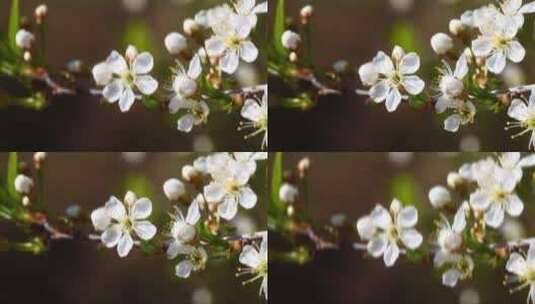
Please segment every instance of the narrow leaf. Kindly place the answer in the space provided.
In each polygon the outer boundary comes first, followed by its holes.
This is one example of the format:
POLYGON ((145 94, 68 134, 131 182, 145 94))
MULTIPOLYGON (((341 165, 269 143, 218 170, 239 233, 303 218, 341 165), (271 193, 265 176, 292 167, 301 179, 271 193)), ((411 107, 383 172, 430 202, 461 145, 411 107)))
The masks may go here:
POLYGON ((282 152, 277 152, 274 159, 273 164, 271 175, 271 201, 270 208, 273 212, 277 213, 280 211, 284 210, 284 203, 280 201, 279 196, 279 191, 282 184, 283 179, 282 158, 282 152))
POLYGON ((284 33, 285 29, 286 12, 285 11, 285 0, 278 0, 277 3, 274 27, 273 36, 273 41, 275 49, 278 55, 283 56, 286 54, 286 51, 282 44, 282 34, 284 33))
POLYGON ((20 23, 19 4, 19 0, 12 0, 11 10, 10 13, 8 31, 9 39, 9 43, 11 47, 16 53, 20 53, 20 49, 17 47, 16 42, 16 35, 19 29, 20 23))
POLYGON ((19 196, 15 188, 15 179, 18 174, 18 157, 16 152, 10 152, 9 156, 7 172, 7 188, 9 193, 12 198, 18 198, 19 196))

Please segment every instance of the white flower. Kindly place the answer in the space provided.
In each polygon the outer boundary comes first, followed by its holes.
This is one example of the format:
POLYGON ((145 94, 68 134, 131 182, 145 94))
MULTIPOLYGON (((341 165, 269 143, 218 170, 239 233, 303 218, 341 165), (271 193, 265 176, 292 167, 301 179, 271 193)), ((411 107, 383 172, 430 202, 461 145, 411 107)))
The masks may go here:
POLYGON ((175 32, 171 33, 169 33, 165 38, 164 43, 169 53, 173 55, 177 55, 180 54, 186 50, 187 50, 188 46, 188 45, 187 41, 185 37, 179 33, 175 32))
POLYGON ((298 197, 299 193, 298 189, 294 186, 288 183, 283 183, 280 188, 279 191, 279 198, 282 202, 289 203, 294 203, 298 197))
POLYGON ((189 207, 185 218, 179 208, 176 209, 176 214, 173 215, 173 223, 169 234, 170 238, 167 250, 167 257, 170 259, 174 259, 180 254, 191 249, 191 246, 197 235, 197 230, 195 226, 199 220, 201 215, 200 214, 199 203, 203 201, 202 195, 198 195, 194 200, 189 207))
POLYGON ((428 197, 430 201, 432 206, 435 208, 442 208, 451 203, 451 195, 447 188, 446 188, 442 186, 434 186, 429 192, 428 197))
POLYGON ((514 99, 509 107, 508 112, 508 116, 518 121, 515 122, 507 122, 508 127, 506 129, 518 128, 523 129, 522 131, 513 136, 513 138, 523 135, 527 133, 531 132, 530 142, 529 140, 528 148, 535 148, 535 90, 530 93, 529 102, 528 100, 527 104, 521 99, 514 99))
POLYGON ((213 179, 208 185, 204 187, 204 195, 208 203, 217 204, 217 212, 223 219, 232 220, 237 213, 238 205, 240 205, 246 209, 251 209, 257 204, 257 197, 253 190, 249 187, 248 182, 251 175, 249 170, 238 161, 226 153, 218 153, 208 157, 207 162, 208 170, 213 179))
POLYGON ((281 37, 282 45, 287 49, 293 50, 297 50, 299 47, 301 43, 301 36, 298 34, 290 30, 286 30, 282 35, 281 37))
POLYGON ((253 99, 247 99, 244 104, 242 108, 240 113, 242 117, 249 120, 245 122, 241 122, 239 130, 250 129, 254 129, 254 132, 250 134, 245 137, 247 139, 263 133, 264 135, 262 142, 262 149, 266 148, 268 144, 268 113, 267 98, 268 98, 267 87, 261 100, 253 99))
POLYGON ((379 75, 376 83, 371 88, 368 93, 373 100, 378 103, 386 101, 386 107, 389 112, 395 111, 403 99, 409 98, 401 94, 406 92, 410 95, 418 95, 424 90, 425 84, 423 80, 413 74, 418 71, 420 64, 420 57, 415 53, 406 54, 401 47, 396 46, 393 51, 391 58, 383 52, 379 52, 373 60, 373 63, 379 75))
POLYGON ((444 61, 444 68, 439 70, 440 74, 439 85, 440 94, 435 105, 436 113, 443 113, 449 109, 454 111, 444 122, 444 130, 451 132, 457 132, 461 124, 467 124, 473 122, 476 113, 476 109, 473 103, 465 98, 468 98, 463 95, 465 87, 464 86, 464 78, 468 75, 469 69, 466 56, 462 54, 456 64, 455 71, 452 71, 450 66, 444 61))
POLYGON ((475 210, 484 212, 484 217, 485 221, 490 227, 497 228, 503 223, 505 212, 511 216, 516 217, 523 213, 524 204, 514 191, 518 181, 506 170, 494 165, 489 174, 482 174, 476 178, 479 188, 475 192, 470 195, 470 204, 475 210))
POLYGON ((384 262, 387 267, 392 267, 398 258, 401 251, 399 246, 401 244, 410 249, 415 249, 419 247, 423 240, 422 236, 414 227, 418 220, 418 211, 412 206, 402 208, 401 203, 395 198, 390 205, 390 212, 380 205, 377 205, 370 215, 360 218, 357 222, 357 231, 362 239, 368 241, 367 248, 368 252, 375 258, 383 256, 384 262))
POLYGON ((112 52, 105 62, 96 65, 93 69, 93 75, 97 84, 105 86, 102 93, 104 97, 108 102, 113 103, 119 101, 119 106, 122 112, 126 112, 130 110, 136 99, 142 98, 134 93, 134 89, 145 95, 151 95, 157 91, 158 83, 153 77, 147 74, 153 69, 154 61, 152 55, 146 51, 139 55, 134 47, 129 46, 126 53, 126 59, 116 51, 112 52))
POLYGON ((173 178, 172 179, 168 179, 164 184, 163 186, 163 190, 166 196, 169 200, 173 201, 177 200, 186 193, 186 190, 184 185, 180 180, 173 178))
POLYGON ((256 171, 257 166, 256 161, 268 160, 267 159, 268 157, 266 152, 234 152, 232 154, 234 158, 237 162, 237 165, 239 165, 243 166, 243 168, 249 175, 253 175, 256 171))
POLYGON ((234 74, 238 68, 239 64, 240 58, 244 61, 250 63, 254 62, 258 56, 258 50, 249 37, 252 29, 248 19, 234 15, 230 15, 226 19, 211 26, 215 34, 205 42, 205 46, 207 53, 210 57, 219 59, 219 66, 221 70, 228 74, 234 74))
POLYGON ((523 168, 531 167, 535 166, 535 155, 531 155, 521 158, 521 152, 507 152, 501 154, 498 159, 500 165, 503 170, 504 168, 504 173, 506 176, 509 175, 506 179, 513 179, 518 183, 522 179, 523 173, 523 168))
POLYGON ((454 47, 453 42, 453 40, 446 34, 442 33, 438 33, 431 37, 431 45, 436 54, 441 55, 443 55, 447 53, 454 47))
POLYGON ((264 14, 268 13, 268 5, 267 1, 261 3, 256 6, 256 0, 237 0, 234 6, 236 11, 238 15, 244 17, 248 20, 251 27, 255 27, 257 23, 257 14, 264 14))
POLYGON ((486 58, 486 66, 491 73, 500 74, 504 69, 506 65, 506 58, 516 63, 520 62, 524 59, 526 52, 524 48, 516 38, 518 32, 518 28, 512 19, 504 17, 500 15, 498 15, 478 26, 482 34, 472 42, 472 50, 477 57, 486 58))
POLYGON ((511 273, 516 276, 510 281, 520 285, 513 290, 518 290, 529 286, 529 291, 527 301, 535 304, 535 244, 531 243, 528 250, 527 256, 525 258, 521 253, 514 252, 510 255, 506 265, 506 270, 511 273))
POLYGON ((202 66, 200 57, 197 53, 192 59, 189 64, 187 72, 180 63, 173 78, 173 95, 169 104, 169 110, 172 114, 176 113, 180 110, 184 110, 188 113, 184 115, 177 121, 178 130, 188 133, 192 130, 193 126, 206 123, 210 112, 208 105, 206 103, 198 93, 198 79, 202 72, 202 66))
POLYGON ((15 189, 18 193, 25 194, 29 194, 31 191, 34 185, 33 179, 23 174, 18 174, 20 175, 17 175, 14 181, 14 185, 15 189))
POLYGON ((240 263, 248 267, 246 268, 240 268, 238 275, 252 275, 252 278, 244 282, 244 285, 255 281, 261 279, 262 281, 260 289, 260 295, 263 294, 267 301, 268 298, 268 238, 267 233, 263 238, 259 248, 252 245, 245 245, 242 250, 240 254, 239 259, 240 263))
POLYGON ((472 274, 473 266, 473 261, 469 256, 462 253, 463 239, 463 231, 466 226, 465 212, 469 209, 468 203, 465 202, 457 211, 454 218, 453 225, 450 225, 447 219, 445 217, 441 222, 437 236, 437 242, 438 248, 434 256, 434 263, 435 267, 439 268, 447 265, 446 271, 442 275, 442 282, 445 286, 454 287, 459 279, 464 279, 468 277, 472 274))
POLYGON ((358 72, 360 78, 362 83, 367 86, 372 86, 377 83, 379 76, 379 74, 373 62, 369 62, 359 67, 358 72))
POLYGON ((24 29, 20 29, 16 34, 15 39, 16 45, 21 48, 26 49, 30 49, 35 39, 35 38, 34 34, 24 29))
POLYGON ((522 27, 524 23, 524 14, 535 13, 535 2, 531 2, 524 5, 522 5, 523 0, 502 0, 500 6, 504 15, 514 20, 514 22, 518 28, 522 27))
POLYGON ((125 196, 124 203, 119 200, 115 196, 111 196, 104 206, 94 210, 91 214, 91 219, 96 231, 103 232, 100 237, 101 241, 108 249, 117 246, 118 255, 121 257, 126 257, 135 243, 133 236, 137 235, 141 240, 150 240, 155 236, 157 229, 153 224, 146 220, 152 212, 152 202, 147 198, 143 198, 137 199, 133 192, 128 192, 125 196))
POLYGON ((184 245, 180 247, 177 254, 179 255, 183 255, 187 258, 177 264, 175 268, 175 273, 177 277, 184 278, 188 278, 192 271, 200 271, 205 269, 208 256, 207 252, 203 247, 199 246, 184 245))

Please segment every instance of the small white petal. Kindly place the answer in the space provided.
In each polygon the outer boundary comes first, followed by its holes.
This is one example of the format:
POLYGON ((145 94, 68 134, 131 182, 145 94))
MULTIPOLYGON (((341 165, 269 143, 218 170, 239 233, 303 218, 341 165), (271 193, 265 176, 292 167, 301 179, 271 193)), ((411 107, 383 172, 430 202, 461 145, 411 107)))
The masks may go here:
POLYGON ((402 226, 403 227, 408 228, 412 227, 417 224, 418 218, 418 212, 416 208, 412 206, 408 206, 408 207, 403 208, 399 214, 398 215, 398 224, 402 226))
POLYGON ((102 231, 106 229, 109 226, 111 222, 111 217, 107 211, 106 208, 102 207, 95 210, 91 213, 91 219, 96 231, 102 231))
POLYGON ((204 187, 204 195, 206 199, 206 201, 210 203, 214 203, 221 202, 224 197, 226 193, 224 186, 222 184, 214 182, 211 182, 211 183, 204 187))
POLYGON ((252 246, 250 245, 245 245, 239 257, 239 261, 243 264, 252 268, 256 268, 260 265, 261 261, 261 258, 258 251, 252 246))
POLYGON ((509 256, 506 266, 507 271, 518 275, 522 275, 526 270, 528 266, 523 256, 518 253, 514 252, 509 256))
POLYGON ((123 204, 120 200, 113 196, 106 202, 105 207, 107 211, 113 219, 119 221, 123 220, 126 216, 126 210, 123 204))
POLYGON ((402 100, 402 96, 397 88, 393 88, 388 95, 386 99, 386 107, 388 112, 394 112, 399 106, 402 100))
POLYGON ((422 243, 423 239, 422 235, 417 231, 414 229, 408 229, 410 230, 405 230, 401 232, 401 240, 406 247, 410 249, 415 249, 419 247, 422 243))
POLYGON ((420 57, 415 53, 409 53, 403 57, 400 63, 399 70, 403 75, 412 74, 416 72, 417 72, 420 67, 420 57))
POLYGON ((152 203, 149 199, 145 198, 140 198, 142 199, 137 200, 134 205, 132 211, 132 216, 136 219, 145 219, 151 215, 152 211, 152 203))
POLYGON ((442 275, 442 281, 443 285, 450 287, 455 287, 461 275, 461 273, 456 269, 451 269, 447 271, 442 275))
POLYGON ((240 58, 246 62, 251 63, 255 61, 257 59, 258 55, 258 50, 254 44, 250 41, 245 41, 240 44, 240 58))
POLYGON ((193 266, 192 262, 188 260, 183 260, 185 261, 182 261, 176 266, 175 271, 177 276, 181 278, 187 278, 190 276, 192 269, 193 271, 193 266))
POLYGON ((126 87, 124 91, 119 100, 119 106, 121 111, 124 112, 128 112, 131 108, 135 101, 135 96, 131 88, 130 87, 126 87))
POLYGON ((238 208, 238 202, 232 197, 226 197, 224 201, 218 205, 218 213, 223 219, 227 220, 231 220, 236 216, 238 208))
POLYGON ((147 95, 151 95, 157 91, 158 87, 158 81, 151 76, 147 75, 143 75, 141 76, 137 76, 135 79, 135 84, 136 86, 142 94, 147 95))
POLYGON ((511 104, 508 110, 508 116, 512 118, 517 120, 522 121, 526 119, 528 110, 527 106, 522 100, 518 99, 514 99, 511 104))
POLYGON ((388 229, 389 227, 392 223, 392 219, 389 212, 383 206, 377 205, 370 215, 371 220, 373 221, 374 225, 383 229, 384 230, 388 229))
POLYGON ((122 234, 122 231, 119 225, 114 225, 105 230, 101 236, 101 240, 104 245, 109 248, 116 246, 120 239, 122 234))
POLYGON ((356 228, 357 226, 357 231, 361 239, 366 240, 370 240, 375 234, 377 230, 373 222, 369 216, 366 216, 361 218, 357 221, 356 228))
POLYGON ((387 81, 380 81, 371 88, 369 92, 370 97, 376 102, 382 102, 387 99, 388 94, 391 89, 387 81))
POLYGON ((103 92, 103 96, 108 102, 112 103, 116 102, 120 98, 123 93, 124 89, 124 87, 121 80, 115 80, 104 87, 103 92))
POLYGON ((135 74, 145 74, 149 72, 153 69, 154 64, 154 60, 152 55, 148 52, 144 52, 144 53, 139 54, 135 59, 133 63, 133 70, 135 74))
POLYGON ((368 242, 367 247, 368 252, 374 257, 378 257, 382 255, 385 251, 387 246, 387 241, 385 236, 383 235, 378 235, 373 238, 368 242))
POLYGON ((400 251, 396 243, 390 242, 387 246, 386 250, 385 250, 383 258, 384 258, 384 262, 387 267, 392 267, 398 259, 400 251))
POLYGON ((228 74, 233 74, 237 69, 239 65, 239 56, 237 51, 228 49, 223 55, 220 60, 220 64, 221 70, 228 74))
POLYGON ((486 212, 484 216, 485 220, 485 221, 490 227, 497 228, 503 223, 504 217, 504 211, 503 207, 498 204, 492 204, 488 210, 486 212))
POLYGON ((254 207, 256 205, 257 201, 257 197, 253 190, 249 187, 245 187, 240 190, 239 199, 239 204, 246 209, 250 209, 254 207))
POLYGON ((514 40, 509 43, 507 47, 507 58, 508 58, 513 62, 518 63, 522 61, 525 58, 526 52, 524 48, 518 41, 514 40))
POLYGON ((424 89, 425 87, 425 83, 422 79, 417 76, 405 76, 402 81, 402 85, 409 94, 413 95, 417 95, 421 93, 424 89))
POLYGON ((490 40, 486 38, 481 37, 472 41, 472 49, 474 53, 477 57, 485 57, 489 55, 492 50, 492 44, 490 40))
POLYGON ((157 232, 157 228, 151 223, 148 221, 138 221, 133 224, 133 227, 136 233, 141 239, 145 240, 149 240, 153 238, 157 232))
POLYGON ((453 132, 457 132, 460 126, 462 120, 460 116, 456 114, 449 116, 444 122, 444 128, 446 131, 453 132))
POLYGON ((124 233, 119 242, 117 245, 117 251, 119 256, 122 257, 126 257, 133 247, 134 243, 132 238, 129 233, 124 233))
POLYGON ((490 56, 487 60, 487 66, 489 70, 490 71, 496 74, 500 74, 505 68, 506 62, 506 55, 501 52, 497 52, 490 56))
POLYGON ((523 211, 524 209, 524 205, 520 198, 515 194, 513 194, 508 197, 506 202, 505 205, 505 209, 507 213, 511 216, 515 217, 520 215, 523 211))

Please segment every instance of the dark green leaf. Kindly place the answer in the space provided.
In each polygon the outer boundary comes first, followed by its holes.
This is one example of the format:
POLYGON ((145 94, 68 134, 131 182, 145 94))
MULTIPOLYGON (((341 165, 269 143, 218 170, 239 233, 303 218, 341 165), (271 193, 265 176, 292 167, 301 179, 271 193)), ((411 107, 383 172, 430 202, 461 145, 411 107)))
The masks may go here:
POLYGON ((284 33, 285 29, 286 12, 285 11, 285 0, 278 0, 277 3, 274 27, 273 36, 273 41, 275 50, 279 56, 286 56, 286 51, 282 44, 282 34, 284 33))
POLYGON ((273 164, 271 175, 271 201, 270 208, 271 212, 276 214, 283 213, 285 208, 284 204, 279 198, 279 190, 282 184, 283 180, 282 156, 282 152, 277 152, 274 159, 273 164))
POLYGON ((9 156, 7 172, 7 180, 6 178, 8 193, 14 198, 18 198, 19 196, 15 188, 15 182, 14 184, 15 179, 18 174, 18 157, 16 152, 10 152, 9 156))

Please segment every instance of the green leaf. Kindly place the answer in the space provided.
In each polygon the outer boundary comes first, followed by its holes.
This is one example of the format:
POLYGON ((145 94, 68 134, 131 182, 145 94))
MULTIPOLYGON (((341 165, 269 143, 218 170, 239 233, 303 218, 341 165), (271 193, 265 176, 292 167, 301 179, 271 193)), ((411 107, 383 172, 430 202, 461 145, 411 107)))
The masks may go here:
POLYGON ((20 54, 20 48, 17 47, 16 42, 16 35, 19 29, 20 23, 19 4, 19 0, 12 0, 11 10, 10 13, 8 30, 9 40, 10 45, 13 50, 19 54, 20 54))
POLYGON ((124 34, 123 39, 123 43, 125 46, 132 45, 136 47, 140 51, 148 51, 154 53, 154 45, 150 28, 146 23, 142 22, 134 22, 127 25, 124 34))
POLYGON ((269 208, 272 212, 277 213, 284 212, 284 203, 280 201, 279 196, 279 191, 283 181, 282 157, 282 153, 278 151, 275 155, 271 176, 271 203, 269 208))
POLYGON ((15 182, 14 184, 15 179, 18 174, 18 157, 16 152, 10 152, 9 156, 7 172, 7 188, 10 195, 14 198, 18 198, 19 196, 15 188, 15 182))
POLYGON ((286 52, 285 48, 283 47, 281 38, 285 30, 285 22, 286 18, 285 5, 285 0, 278 0, 277 3, 275 19, 274 23, 273 40, 274 46, 276 51, 279 56, 285 56, 286 52))
POLYGON ((420 110, 424 108, 427 102, 425 98, 420 95, 416 96, 410 96, 409 99, 409 104, 411 108, 418 110, 420 110))
POLYGON ((152 110, 157 109, 159 105, 159 101, 156 99, 152 97, 148 96, 144 96, 142 100, 143 104, 147 109, 152 110))
POLYGON ((416 199, 415 188, 415 184, 414 180, 411 176, 406 174, 402 174, 394 178, 392 182, 391 190, 393 198, 397 198, 404 204, 415 204, 416 199))

